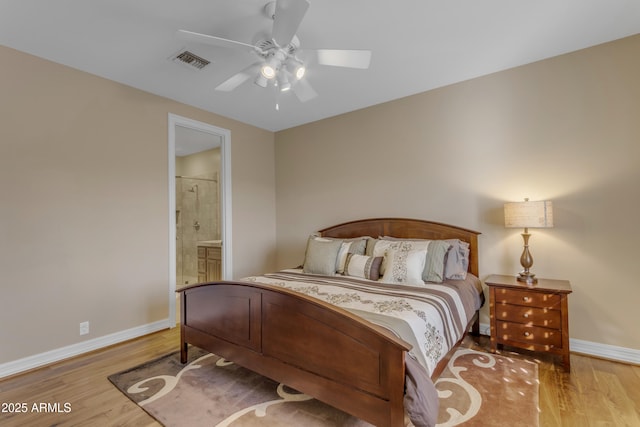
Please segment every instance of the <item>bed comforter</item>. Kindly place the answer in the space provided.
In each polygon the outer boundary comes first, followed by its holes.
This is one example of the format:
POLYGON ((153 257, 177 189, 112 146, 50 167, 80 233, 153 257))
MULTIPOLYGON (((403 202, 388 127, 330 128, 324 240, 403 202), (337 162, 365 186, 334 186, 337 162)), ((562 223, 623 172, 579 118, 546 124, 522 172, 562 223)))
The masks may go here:
POLYGON ((350 311, 378 325, 385 327, 413 346, 407 357, 406 369, 407 373, 405 407, 415 426, 434 425, 437 414, 437 394, 430 377, 437 364, 462 337, 471 318, 484 302, 481 284, 478 278, 468 273, 466 280, 449 280, 439 284, 429 283, 422 286, 406 286, 344 276, 321 276, 305 274, 301 270, 294 269, 242 279, 268 285, 286 288, 324 301, 350 311))

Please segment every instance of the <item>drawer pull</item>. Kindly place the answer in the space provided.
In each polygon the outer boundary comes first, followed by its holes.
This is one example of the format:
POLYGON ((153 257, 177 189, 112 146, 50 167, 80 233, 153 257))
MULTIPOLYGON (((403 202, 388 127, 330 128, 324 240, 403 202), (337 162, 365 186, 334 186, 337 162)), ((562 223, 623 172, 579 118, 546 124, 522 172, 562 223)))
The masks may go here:
POLYGON ((525 318, 529 318, 530 314, 529 316, 529 313, 524 313, 523 316, 525 318))
POLYGON ((531 301, 531 297, 527 296, 524 296, 523 299, 524 302, 529 302, 531 301))
POLYGON ((530 332, 526 331, 522 334, 526 337, 528 337, 532 334, 530 332))

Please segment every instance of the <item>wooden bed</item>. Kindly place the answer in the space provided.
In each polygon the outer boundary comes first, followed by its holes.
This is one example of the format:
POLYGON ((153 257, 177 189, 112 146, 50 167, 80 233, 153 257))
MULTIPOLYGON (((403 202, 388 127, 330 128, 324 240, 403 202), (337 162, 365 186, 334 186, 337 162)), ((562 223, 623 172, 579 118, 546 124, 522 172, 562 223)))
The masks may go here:
MULTIPOLYGON (((193 285, 179 290, 181 299, 181 360, 185 364, 189 344, 209 351, 378 426, 405 426, 403 402, 405 381, 405 354, 412 346, 388 331, 347 311, 311 297, 285 289, 276 289, 256 282, 223 281, 193 285)), ((470 243, 469 272, 478 277, 478 232, 444 224, 414 219, 384 218, 354 221, 319 230, 322 237, 348 238, 363 236, 384 236, 435 240, 455 238, 470 243)), ((439 364, 431 377, 436 378, 444 368, 453 350, 439 364)), ((478 311, 466 329, 472 326, 475 333, 479 330, 478 311)))

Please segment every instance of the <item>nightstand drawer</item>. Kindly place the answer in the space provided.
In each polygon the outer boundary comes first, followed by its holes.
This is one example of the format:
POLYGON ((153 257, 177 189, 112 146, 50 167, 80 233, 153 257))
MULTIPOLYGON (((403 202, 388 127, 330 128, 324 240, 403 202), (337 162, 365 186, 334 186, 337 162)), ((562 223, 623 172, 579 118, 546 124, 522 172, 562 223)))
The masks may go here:
POLYGON ((508 304, 497 304, 495 308, 495 315, 497 320, 513 322, 556 329, 561 329, 561 313, 559 310, 508 304))
POLYGON ((496 323, 497 335, 501 341, 513 341, 552 348, 562 348, 562 333, 556 330, 533 326, 529 326, 522 324, 498 321, 496 323))
POLYGON ((523 290, 519 290, 503 288, 497 288, 495 291, 496 302, 504 304, 512 304, 535 307, 547 308, 559 306, 561 299, 560 295, 555 293, 531 292, 523 290))

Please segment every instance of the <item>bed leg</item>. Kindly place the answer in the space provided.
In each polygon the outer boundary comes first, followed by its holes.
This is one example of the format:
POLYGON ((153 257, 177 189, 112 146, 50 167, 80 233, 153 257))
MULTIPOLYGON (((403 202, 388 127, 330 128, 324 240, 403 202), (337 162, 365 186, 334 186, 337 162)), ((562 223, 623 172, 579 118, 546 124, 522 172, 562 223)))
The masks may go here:
POLYGON ((476 337, 480 336, 480 315, 479 310, 477 310, 475 315, 475 319, 472 325, 472 327, 471 334, 476 337))
POLYGON ((186 363, 188 359, 188 344, 186 341, 186 333, 185 329, 186 321, 186 312, 187 300, 186 302, 187 293, 183 291, 180 295, 180 340, 181 344, 180 349, 180 360, 182 364, 186 363))
POLYGON ((390 417, 390 426, 393 427, 404 427, 405 425, 405 414, 404 407, 403 405, 398 409, 392 409, 392 413, 390 417))
POLYGON ((183 364, 187 363, 188 357, 188 344, 184 342, 182 342, 181 347, 180 358, 180 362, 183 364))

